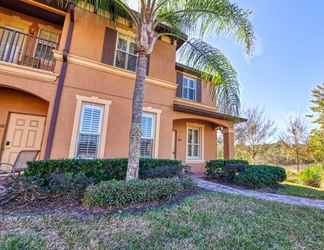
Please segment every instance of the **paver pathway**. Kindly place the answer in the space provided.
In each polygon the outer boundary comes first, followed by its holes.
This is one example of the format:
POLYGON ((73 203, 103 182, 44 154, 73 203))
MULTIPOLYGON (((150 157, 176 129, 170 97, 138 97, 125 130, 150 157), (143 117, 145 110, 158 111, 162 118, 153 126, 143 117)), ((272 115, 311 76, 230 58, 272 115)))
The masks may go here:
POLYGON ((201 188, 211 191, 216 192, 220 192, 233 194, 237 194, 249 197, 253 197, 257 199, 264 200, 280 202, 293 205, 308 206, 323 209, 324 211, 324 200, 318 200, 292 196, 275 194, 250 190, 236 188, 208 181, 198 177, 192 177, 195 183, 201 188))

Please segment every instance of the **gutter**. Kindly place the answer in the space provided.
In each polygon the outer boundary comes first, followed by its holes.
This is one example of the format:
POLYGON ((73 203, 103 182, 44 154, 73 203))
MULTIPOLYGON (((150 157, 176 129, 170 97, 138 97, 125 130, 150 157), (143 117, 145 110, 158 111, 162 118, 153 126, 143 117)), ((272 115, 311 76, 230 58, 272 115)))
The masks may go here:
POLYGON ((67 37, 65 45, 63 52, 63 63, 61 69, 59 78, 53 107, 52 114, 49 127, 48 138, 46 146, 45 151, 44 159, 47 160, 49 159, 51 154, 53 145, 56 128, 59 110, 60 107, 63 90, 65 80, 68 66, 68 60, 67 60, 71 45, 72 39, 72 33, 73 35, 75 17, 74 16, 74 6, 72 3, 69 7, 70 19, 70 24, 69 24, 67 37))

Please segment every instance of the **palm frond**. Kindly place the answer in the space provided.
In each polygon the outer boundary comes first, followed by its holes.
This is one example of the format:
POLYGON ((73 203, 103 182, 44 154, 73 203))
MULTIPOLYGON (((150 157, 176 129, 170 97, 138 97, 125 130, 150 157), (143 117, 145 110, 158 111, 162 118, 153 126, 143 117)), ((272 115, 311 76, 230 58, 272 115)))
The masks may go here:
POLYGON ((244 45, 248 53, 252 51, 255 39, 253 29, 249 19, 251 12, 238 7, 237 5, 232 3, 228 0, 161 0, 162 4, 157 12, 157 21, 164 23, 166 23, 172 27, 176 27, 184 32, 188 34, 199 34, 200 38, 204 38, 205 35, 213 33, 220 34, 233 35, 238 41, 244 45))
POLYGON ((196 70, 201 73, 201 77, 208 82, 210 94, 217 107, 220 112, 233 115, 239 115, 240 105, 240 98, 239 83, 237 79, 237 74, 229 61, 219 49, 214 48, 202 40, 196 39, 191 39, 185 43, 185 45, 178 51, 179 62, 184 64, 196 70))
POLYGON ((101 16, 107 17, 113 20, 114 20, 118 17, 123 17, 127 19, 132 20, 135 24, 139 24, 138 16, 130 7, 128 4, 128 1, 124 0, 48 0, 51 1, 58 1, 61 6, 65 7, 72 3, 73 4, 79 7, 95 13, 101 16))

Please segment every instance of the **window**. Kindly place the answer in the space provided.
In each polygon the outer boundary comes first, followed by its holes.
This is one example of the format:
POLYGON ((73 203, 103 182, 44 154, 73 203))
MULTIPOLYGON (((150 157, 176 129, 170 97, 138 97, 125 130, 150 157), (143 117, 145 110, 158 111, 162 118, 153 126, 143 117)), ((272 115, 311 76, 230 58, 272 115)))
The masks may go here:
POLYGON ((79 131, 76 156, 77 158, 86 159, 90 159, 97 158, 100 144, 101 140, 102 122, 104 108, 103 105, 100 105, 88 103, 82 103, 81 113, 79 131))
POLYGON ((201 129, 199 128, 188 128, 187 135, 187 158, 190 160, 201 160, 201 129))
POLYGON ((127 38, 120 36, 119 36, 117 40, 117 44, 115 60, 115 66, 117 67, 126 69, 132 71, 136 71, 137 58, 136 51, 136 45, 134 41, 130 40, 127 38))
POLYGON ((182 92, 182 96, 183 98, 195 101, 197 100, 197 80, 184 76, 183 81, 182 92))
POLYGON ((11 63, 16 63, 18 62, 19 54, 21 51, 24 38, 24 34, 23 33, 22 34, 20 29, 9 27, 5 27, 7 28, 1 28, 0 31, 0 60, 3 61, 11 63))
POLYGON ((49 61, 53 59, 53 50, 56 49, 58 38, 58 34, 44 30, 40 30, 39 37, 39 39, 37 39, 37 45, 35 55, 36 58, 40 59, 44 59, 49 61))
POLYGON ((151 113, 144 112, 142 116, 142 127, 141 129, 142 133, 141 140, 140 153, 141 157, 146 158, 153 158, 155 139, 155 125, 156 121, 155 114, 151 113))

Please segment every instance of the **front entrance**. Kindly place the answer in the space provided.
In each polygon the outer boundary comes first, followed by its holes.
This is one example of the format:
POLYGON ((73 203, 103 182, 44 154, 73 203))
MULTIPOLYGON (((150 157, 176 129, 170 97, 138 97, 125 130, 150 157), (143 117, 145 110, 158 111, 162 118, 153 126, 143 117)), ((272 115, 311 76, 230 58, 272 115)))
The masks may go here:
POLYGON ((6 135, 4 142, 4 150, 2 154, 1 162, 13 164, 19 152, 23 150, 35 150, 40 151, 41 147, 45 124, 45 117, 41 116, 27 115, 25 114, 11 113, 9 119, 6 135))

